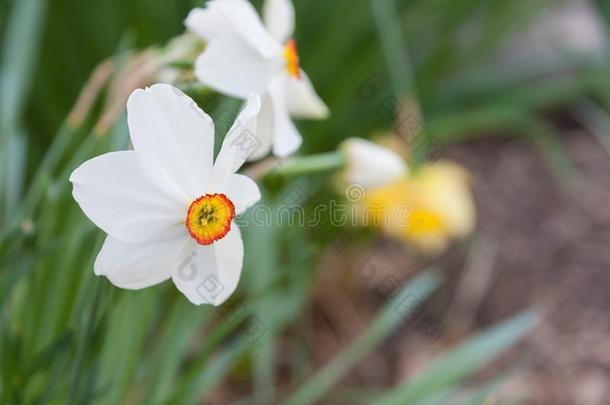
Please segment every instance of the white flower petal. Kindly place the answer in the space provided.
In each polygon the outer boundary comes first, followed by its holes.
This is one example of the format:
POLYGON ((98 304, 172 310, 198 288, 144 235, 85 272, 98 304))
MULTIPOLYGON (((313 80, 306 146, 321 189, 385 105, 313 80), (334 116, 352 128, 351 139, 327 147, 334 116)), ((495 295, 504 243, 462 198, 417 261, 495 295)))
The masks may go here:
POLYGON ((205 193, 208 187, 212 172, 214 139, 214 126, 211 118, 200 109, 193 100, 174 87, 164 84, 157 84, 144 90, 140 89, 134 91, 127 102, 128 120, 132 142, 135 150, 146 154, 157 160, 171 178, 182 187, 194 199, 205 193))
POLYGON ((241 167, 248 157, 260 147, 261 143, 257 136, 257 118, 261 107, 260 96, 251 94, 244 108, 237 117, 235 122, 224 139, 223 144, 214 165, 214 190, 218 192, 225 192, 230 180, 230 176, 234 173, 241 167))
POLYGON ((263 7, 263 18, 266 28, 273 37, 281 43, 283 43, 290 39, 294 31, 295 17, 294 7, 291 0, 266 0, 263 7))
POLYGON ((279 77, 270 83, 268 91, 270 104, 273 144, 273 154, 278 157, 283 158, 288 156, 295 152, 302 145, 302 138, 296 127, 292 121, 286 103, 286 77, 279 77))
POLYGON ((391 183, 402 178, 408 174, 408 167, 399 155, 389 149, 366 140, 358 138, 348 138, 341 146, 346 157, 347 163, 346 168, 344 172, 345 180, 348 184, 358 184, 365 188, 369 188, 381 186, 391 183))
POLYGON ((302 137, 287 113, 276 113, 275 119, 276 119, 276 136, 273 146, 273 154, 281 159, 289 156, 296 152, 300 147, 302 143, 302 137))
POLYGON ((108 235, 96 259, 94 266, 95 274, 105 276, 117 287, 128 289, 139 289, 158 284, 170 278, 174 270, 178 267, 180 253, 189 241, 186 236, 165 242, 150 242, 128 243, 122 242, 108 235))
POLYGON ((240 231, 233 221, 230 232, 223 238, 207 246, 198 245, 193 242, 191 253, 186 255, 181 264, 171 277, 178 289, 194 304, 198 305, 205 304, 220 305, 227 300, 236 288, 240 277, 243 263, 243 244, 240 231))
POLYGON ((195 65, 195 73, 199 81, 222 93, 239 98, 247 98, 250 93, 262 94, 268 82, 283 70, 283 58, 267 59, 261 56, 241 38, 234 36, 221 36, 209 42, 204 52, 197 59, 195 65))
POLYGON ((283 47, 266 30, 256 10, 248 0, 216 0, 209 4, 213 7, 217 7, 219 12, 229 21, 232 27, 241 38, 246 41, 253 47, 263 56, 267 58, 271 58, 283 52, 283 47))
POLYGON ((71 174, 70 180, 73 184, 73 196, 87 217, 107 233, 124 242, 134 242, 172 239, 185 234, 186 230, 184 225, 189 199, 167 175, 157 162, 150 157, 134 151, 123 151, 109 153, 92 159, 84 163, 71 174))
POLYGON ((261 108, 257 118, 257 129, 256 136, 260 144, 259 146, 248 155, 247 161, 254 161, 262 159, 269 154, 272 148, 274 129, 274 118, 272 104, 270 95, 267 93, 261 97, 261 108))
POLYGON ((282 46, 268 33, 256 11, 249 1, 243 0, 215 0, 207 3, 206 8, 197 8, 191 11, 185 22, 188 29, 192 32, 202 37, 208 42, 223 37, 239 38, 253 50, 261 56, 267 58, 273 58, 282 52, 282 46))
POLYGON ((286 86, 288 109, 291 115, 298 118, 323 119, 329 117, 329 109, 316 92, 309 78, 305 72, 301 69, 301 77, 297 78, 292 76, 289 77, 286 86))
POLYGON ((244 175, 234 174, 231 177, 227 192, 228 198, 232 201, 235 206, 236 214, 240 214, 260 200, 261 194, 258 186, 254 180, 244 175))
POLYGON ((234 35, 235 33, 229 21, 218 10, 214 5, 216 2, 210 2, 206 8, 195 8, 190 11, 185 21, 185 24, 188 30, 208 41, 216 37, 223 35, 234 35))

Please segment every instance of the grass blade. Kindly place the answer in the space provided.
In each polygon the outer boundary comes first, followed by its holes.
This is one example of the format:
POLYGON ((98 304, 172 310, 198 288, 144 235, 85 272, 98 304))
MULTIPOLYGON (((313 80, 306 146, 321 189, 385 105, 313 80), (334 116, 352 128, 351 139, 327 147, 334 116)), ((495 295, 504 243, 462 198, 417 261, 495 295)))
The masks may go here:
POLYGON ((537 317, 533 312, 527 312, 518 315, 511 319, 476 335, 440 358, 411 381, 380 398, 376 403, 380 405, 400 405, 408 403, 414 403, 444 390, 476 371, 526 335, 536 323, 537 317))
POLYGON ((405 319, 397 313, 396 308, 407 295, 411 294, 423 300, 440 285, 440 278, 436 272, 428 271, 413 280, 385 306, 367 331, 340 353, 323 368, 296 391, 286 402, 292 405, 300 405, 316 403, 341 377, 361 359, 378 345, 402 323, 405 319))

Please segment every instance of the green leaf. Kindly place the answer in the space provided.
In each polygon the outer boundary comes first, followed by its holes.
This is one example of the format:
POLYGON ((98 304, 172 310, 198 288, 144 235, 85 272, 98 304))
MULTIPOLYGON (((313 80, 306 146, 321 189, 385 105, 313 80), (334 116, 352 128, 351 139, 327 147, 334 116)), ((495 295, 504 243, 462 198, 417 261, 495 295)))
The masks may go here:
MULTIPOLYGON (((3 62, 0 79, 2 91, 0 95, 0 120, 2 132, 8 129, 15 129, 24 107, 26 97, 32 82, 32 76, 35 65, 46 7, 46 0, 22 0, 14 1, 4 39, 2 57, 3 62)), ((0 134, 0 138, 6 135, 0 134)))
POLYGON ((35 63, 45 11, 46 0, 23 0, 13 2, 13 8, 9 17, 2 48, 2 65, 0 69, 0 123, 0 183, 0 207, 4 210, 2 218, 5 222, 11 219, 11 215, 18 205, 22 189, 22 182, 25 176, 26 148, 29 138, 26 138, 20 121, 25 106, 26 98, 33 80, 33 70, 35 63))
POLYGON ((385 58, 391 77, 394 89, 394 94, 397 98, 407 94, 416 93, 415 80, 406 42, 399 18, 400 15, 395 0, 371 0, 371 4, 377 28, 378 29, 385 58))
POLYGON ((404 385, 388 393, 375 402, 379 405, 399 405, 417 402, 451 387, 478 370, 502 352, 523 338, 532 328, 536 323, 538 318, 534 313, 526 312, 476 335, 441 357, 426 369, 404 385))
POLYGON ((369 328, 365 332, 312 377, 303 384, 285 403, 293 405, 301 405, 317 403, 324 394, 350 369, 367 354, 376 347, 400 325, 406 320, 396 309, 410 294, 421 300, 425 299, 429 294, 437 288, 440 283, 440 279, 437 273, 429 271, 418 276, 413 280, 385 306, 369 328))
POLYGON ((157 404, 165 401, 172 389, 172 384, 178 375, 180 377, 180 367, 184 357, 193 341, 201 331, 203 327, 209 320, 211 313, 200 307, 194 306, 180 295, 173 304, 168 320, 164 319, 159 338, 153 352, 146 357, 153 357, 149 367, 152 373, 143 403, 157 404))

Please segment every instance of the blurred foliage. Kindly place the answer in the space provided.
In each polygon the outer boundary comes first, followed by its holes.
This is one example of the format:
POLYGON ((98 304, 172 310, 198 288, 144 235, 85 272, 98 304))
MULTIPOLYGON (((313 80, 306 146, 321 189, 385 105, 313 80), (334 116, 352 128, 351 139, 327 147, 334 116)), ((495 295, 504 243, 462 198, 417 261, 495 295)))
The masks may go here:
MULTIPOLYGON (((194 308, 168 283, 140 292, 121 291, 93 274, 92 265, 104 236, 85 218, 72 199, 67 178, 72 169, 91 156, 127 146, 128 136, 124 115, 105 137, 97 136, 92 128, 99 114, 101 99, 78 128, 64 120, 93 68, 107 58, 120 58, 130 49, 162 44, 183 31, 182 21, 193 4, 187 1, 110 0, 101 2, 80 2, 73 0, 0 0, 0 39, 2 43, 0 103, 0 375, 0 403, 126 403, 197 403, 230 375, 248 375, 254 394, 248 401, 270 403, 285 395, 294 403, 313 403, 325 397, 343 375, 406 320, 395 317, 391 300, 365 333, 316 373, 306 344, 294 332, 313 329, 308 314, 317 261, 332 241, 334 230, 302 229, 283 226, 244 228, 246 254, 242 280, 235 297, 223 308, 194 308), (291 357, 288 386, 275 386, 279 341, 289 335, 291 357)), ((325 122, 304 122, 300 126, 306 138, 302 154, 332 150, 344 137, 368 135, 397 126, 397 110, 406 109, 421 116, 426 133, 446 144, 486 134, 509 134, 530 139, 543 150, 558 173, 569 171, 570 165, 556 139, 556 131, 547 111, 577 104, 582 107, 584 97, 603 108, 595 117, 607 118, 609 81, 606 61, 567 53, 560 63, 539 60, 523 68, 521 60, 499 66, 493 62, 507 41, 558 3, 523 0, 456 1, 436 0, 367 1, 337 0, 330 2, 296 0, 298 41, 303 65, 333 113, 325 122)), ((532 323, 527 315, 489 331, 442 357, 421 375, 383 396, 385 403, 400 403, 405 397, 442 403, 444 396, 463 391, 461 382, 524 334, 532 323)), ((297 180, 264 189, 264 204, 275 207, 290 190, 301 189, 314 201, 327 201, 332 187, 326 175, 297 180)), ((439 283, 437 273, 425 273, 403 287, 423 300, 439 283)), ((215 103, 201 106, 216 116, 239 107, 234 100, 214 98, 215 103)), ((366 402, 378 387, 362 387, 354 402, 366 402)), ((599 9, 607 22, 608 10, 600 0, 599 9)))

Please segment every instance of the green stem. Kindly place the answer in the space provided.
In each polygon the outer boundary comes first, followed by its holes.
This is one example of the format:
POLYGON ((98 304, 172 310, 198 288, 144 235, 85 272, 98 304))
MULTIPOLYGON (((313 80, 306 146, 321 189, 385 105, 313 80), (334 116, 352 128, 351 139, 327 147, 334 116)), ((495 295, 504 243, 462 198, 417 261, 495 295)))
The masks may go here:
POLYGON ((279 166, 272 169, 265 176, 271 176, 292 177, 301 175, 319 173, 331 171, 344 167, 346 163, 345 155, 338 151, 293 158, 282 163, 279 166))
POLYGON ((380 41, 393 87, 394 95, 399 98, 404 95, 412 96, 415 101, 418 101, 415 77, 412 67, 411 61, 399 18, 400 13, 396 4, 395 0, 371 0, 373 15, 379 34, 380 41))
POLYGON ((193 68, 193 62, 192 60, 184 59, 179 59, 181 60, 176 60, 172 61, 167 64, 170 68, 171 67, 182 70, 192 70, 193 68))

